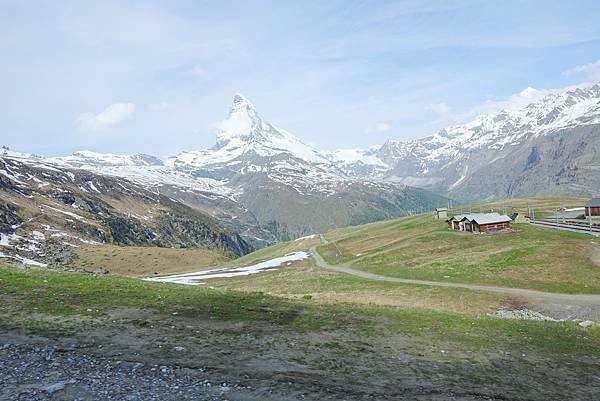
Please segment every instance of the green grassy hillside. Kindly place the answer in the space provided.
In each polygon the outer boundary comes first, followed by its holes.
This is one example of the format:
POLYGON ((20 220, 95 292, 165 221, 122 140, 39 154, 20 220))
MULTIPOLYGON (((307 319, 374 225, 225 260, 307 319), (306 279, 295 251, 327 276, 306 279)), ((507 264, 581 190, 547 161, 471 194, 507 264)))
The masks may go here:
POLYGON ((352 263, 353 267, 359 269, 392 277, 483 284, 543 290, 553 292, 584 293, 600 294, 600 240, 589 235, 536 227, 526 224, 513 225, 513 231, 491 235, 480 235, 449 230, 445 221, 435 220, 430 214, 331 231, 324 236, 333 243, 317 248, 331 263, 352 263))

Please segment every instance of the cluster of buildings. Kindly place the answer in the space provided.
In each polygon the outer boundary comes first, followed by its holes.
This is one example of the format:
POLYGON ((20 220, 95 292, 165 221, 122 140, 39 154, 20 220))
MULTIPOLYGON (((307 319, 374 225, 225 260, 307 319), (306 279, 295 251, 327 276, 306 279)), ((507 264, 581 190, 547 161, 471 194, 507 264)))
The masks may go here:
MULTIPOLYGON (((458 215, 448 218, 448 208, 436 208, 435 211, 437 219, 446 221, 449 227, 454 230, 477 233, 494 232, 509 229, 512 223, 529 222, 529 216, 522 216, 515 212, 510 216, 493 212, 489 213, 471 213, 458 215)), ((583 217, 580 214, 578 218, 592 219, 600 217, 600 198, 593 198, 582 208, 572 209, 570 210, 584 211, 583 217)))
POLYGON ((459 231, 478 233, 493 232, 509 229, 512 222, 518 217, 517 213, 510 217, 506 215, 501 215, 497 213, 473 213, 454 216, 446 220, 447 214, 447 208, 436 208, 436 219, 445 219, 448 224, 449 228, 459 231))
POLYGON ((446 220, 450 228, 455 230, 478 233, 493 232, 509 229, 514 219, 506 215, 501 215, 497 213, 476 213, 472 214, 458 215, 446 220))

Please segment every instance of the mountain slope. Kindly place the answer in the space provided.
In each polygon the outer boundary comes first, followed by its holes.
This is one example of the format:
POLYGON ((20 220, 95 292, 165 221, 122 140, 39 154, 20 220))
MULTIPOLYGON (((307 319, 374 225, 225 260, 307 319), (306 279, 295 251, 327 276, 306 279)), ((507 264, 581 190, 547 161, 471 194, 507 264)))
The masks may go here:
POLYGON ((466 201, 537 195, 596 195, 600 186, 600 178, 597 172, 600 168, 600 84, 584 89, 580 88, 548 96, 517 111, 505 110, 492 114, 481 116, 466 124, 446 128, 429 137, 409 142, 389 141, 381 146, 362 151, 355 151, 360 162, 354 164, 338 158, 337 165, 349 175, 398 182, 425 188, 466 201))
POLYGON ((148 190, 127 180, 97 174, 81 169, 66 169, 36 158, 7 152, 0 159, 0 251, 2 255, 37 264, 64 264, 72 256, 69 251, 84 244, 101 246, 106 243, 126 245, 169 247, 195 247, 218 250, 238 256, 249 252, 252 248, 234 232, 224 227, 213 219, 179 202, 148 190))

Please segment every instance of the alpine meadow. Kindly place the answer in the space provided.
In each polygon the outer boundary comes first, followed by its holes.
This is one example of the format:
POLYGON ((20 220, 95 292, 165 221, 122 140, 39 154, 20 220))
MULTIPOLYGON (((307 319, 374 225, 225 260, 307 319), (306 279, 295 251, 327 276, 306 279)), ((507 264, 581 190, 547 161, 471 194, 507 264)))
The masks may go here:
POLYGON ((450 0, 242 2, 136 1, 47 2, 0 0, 0 227, 0 401, 123 401, 462 400, 600 400, 600 24, 600 3, 587 0, 569 2, 450 0))

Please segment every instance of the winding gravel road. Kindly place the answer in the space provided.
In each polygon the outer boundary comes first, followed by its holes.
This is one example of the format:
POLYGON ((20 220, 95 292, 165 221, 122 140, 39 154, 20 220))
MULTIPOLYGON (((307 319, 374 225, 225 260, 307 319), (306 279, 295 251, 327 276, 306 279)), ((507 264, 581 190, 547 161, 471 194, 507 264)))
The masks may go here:
MULTIPOLYGON (((539 310, 549 314, 550 316, 561 319, 588 319, 600 322, 600 295, 574 294, 551 293, 526 289, 459 283, 399 278, 380 275, 359 270, 352 268, 350 263, 338 265, 332 265, 326 262, 321 255, 317 252, 316 247, 311 247, 310 252, 318 266, 328 270, 352 275, 371 280, 409 284, 456 288, 461 288, 478 291, 484 291, 504 294, 526 299, 531 304, 537 306, 539 310)), ((324 243, 329 243, 323 238, 324 243)))

